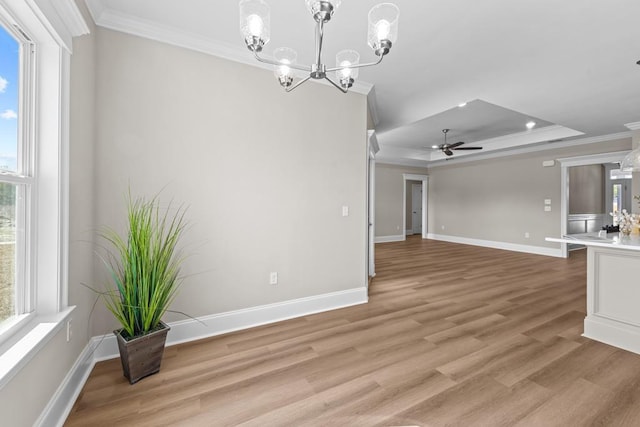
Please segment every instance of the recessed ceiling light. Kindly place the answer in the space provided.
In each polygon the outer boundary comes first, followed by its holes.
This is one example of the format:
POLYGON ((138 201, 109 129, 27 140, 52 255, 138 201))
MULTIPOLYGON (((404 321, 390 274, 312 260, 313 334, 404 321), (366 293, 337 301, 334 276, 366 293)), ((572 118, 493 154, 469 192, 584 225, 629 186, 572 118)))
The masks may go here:
POLYGON ((432 145, 431 147, 432 149, 436 149, 440 147, 437 145, 432 145))
POLYGON ((526 123, 526 125, 527 129, 531 129, 536 126, 536 123, 534 121, 530 121, 526 123))
POLYGON ((462 108, 463 107, 464 107, 468 104, 465 102, 458 104, 458 107, 462 108))

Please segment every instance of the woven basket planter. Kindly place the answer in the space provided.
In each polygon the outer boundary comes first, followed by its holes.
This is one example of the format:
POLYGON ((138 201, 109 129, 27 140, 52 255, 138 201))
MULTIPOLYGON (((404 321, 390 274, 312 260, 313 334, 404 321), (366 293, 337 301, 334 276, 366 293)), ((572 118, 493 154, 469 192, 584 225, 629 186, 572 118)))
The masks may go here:
POLYGON ((160 321, 162 328, 146 335, 129 340, 124 339, 121 334, 121 330, 113 331, 117 338, 124 376, 133 384, 145 377, 159 372, 163 355, 167 334, 171 327, 160 321))

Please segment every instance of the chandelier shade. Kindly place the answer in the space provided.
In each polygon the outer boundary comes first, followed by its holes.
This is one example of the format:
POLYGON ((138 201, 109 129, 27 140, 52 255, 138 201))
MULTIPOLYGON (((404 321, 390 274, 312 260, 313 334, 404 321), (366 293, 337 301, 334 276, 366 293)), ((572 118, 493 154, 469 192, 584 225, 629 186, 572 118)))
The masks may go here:
POLYGON ((297 60, 297 54, 295 50, 285 47, 281 47, 274 50, 273 57, 280 65, 274 66, 274 73, 283 87, 289 87, 293 81, 293 71, 291 66, 295 64, 297 60))
POLYGON ((241 33, 249 49, 255 52, 260 52, 262 48, 270 39, 270 9, 267 3, 262 0, 243 0, 239 3, 240 13, 240 27, 241 33))
POLYGON ((280 84, 288 93, 310 79, 325 80, 345 93, 352 87, 359 73, 359 69, 379 64, 397 40, 398 29, 399 9, 392 3, 383 3, 373 7, 368 13, 368 44, 379 59, 366 63, 360 63, 360 53, 350 49, 341 50, 336 56, 336 67, 328 68, 322 60, 322 52, 325 24, 330 21, 334 13, 341 4, 341 0, 305 0, 306 6, 316 23, 315 62, 308 66, 296 64, 297 55, 294 50, 284 47, 276 49, 272 59, 258 55, 270 40, 270 12, 268 4, 263 0, 243 0, 239 2, 240 14, 240 29, 246 45, 258 61, 275 66, 274 72, 280 84), (293 70, 305 71, 309 75, 293 84, 293 70), (337 81, 335 81, 327 75, 334 71, 337 81))
POLYGON ((359 73, 357 66, 359 63, 360 56, 358 52, 354 50, 341 50, 336 56, 336 75, 342 87, 350 88, 353 84, 359 73))
POLYGON ((368 43, 377 55, 383 55, 387 53, 397 38, 398 26, 399 10, 397 6, 391 3, 383 3, 373 7, 369 12, 368 17, 368 43))

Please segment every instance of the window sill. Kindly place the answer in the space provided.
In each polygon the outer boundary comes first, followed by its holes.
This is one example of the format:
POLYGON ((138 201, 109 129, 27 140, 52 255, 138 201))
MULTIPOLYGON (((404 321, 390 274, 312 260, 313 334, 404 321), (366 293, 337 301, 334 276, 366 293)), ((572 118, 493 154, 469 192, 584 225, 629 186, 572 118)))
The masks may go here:
POLYGON ((66 321, 74 310, 76 306, 71 306, 56 314, 47 316, 37 316, 19 331, 15 340, 10 343, 6 343, 9 347, 0 349, 0 390, 35 356, 49 341, 65 325, 66 321))

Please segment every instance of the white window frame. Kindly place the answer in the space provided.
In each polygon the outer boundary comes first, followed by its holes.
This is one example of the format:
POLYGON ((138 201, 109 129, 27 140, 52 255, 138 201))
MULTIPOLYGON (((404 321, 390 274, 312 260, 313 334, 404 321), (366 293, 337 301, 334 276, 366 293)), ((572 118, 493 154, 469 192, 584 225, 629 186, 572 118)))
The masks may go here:
POLYGON ((0 334, 0 389, 63 327, 74 308, 68 305, 67 275, 68 267, 68 165, 70 63, 72 37, 88 33, 89 29, 73 0, 44 1, 38 0, 0 0, 0 14, 5 22, 18 27, 35 46, 31 68, 33 72, 29 80, 32 85, 21 95, 31 98, 31 105, 20 115, 29 121, 24 128, 30 132, 31 165, 25 165, 31 177, 30 208, 26 220, 31 229, 26 237, 28 250, 26 254, 25 275, 29 290, 23 310, 31 312, 20 317, 0 334))
POLYGON ((33 159, 34 149, 34 116, 33 112, 34 98, 34 45, 25 33, 18 29, 17 23, 2 13, 0 17, 0 23, 8 33, 12 35, 21 46, 19 62, 20 70, 18 114, 17 169, 14 173, 4 172, 0 175, 0 182, 19 185, 23 187, 23 191, 16 191, 16 242, 15 246, 16 260, 14 283, 15 316, 4 322, 0 328, 0 345, 35 315, 35 305, 34 301, 35 291, 32 278, 31 269, 33 256, 32 245, 32 235, 33 225, 31 212, 34 202, 33 179, 34 165, 33 159), (24 232, 20 233, 22 227, 24 232))

